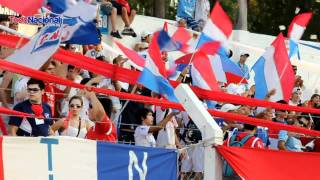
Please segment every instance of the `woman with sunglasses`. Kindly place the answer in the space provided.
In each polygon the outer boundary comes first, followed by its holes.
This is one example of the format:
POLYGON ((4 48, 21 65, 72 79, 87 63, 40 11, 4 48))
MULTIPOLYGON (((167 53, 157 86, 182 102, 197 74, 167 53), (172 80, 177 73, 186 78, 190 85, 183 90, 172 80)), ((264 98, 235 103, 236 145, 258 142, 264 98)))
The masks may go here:
POLYGON ((56 122, 53 126, 53 130, 63 129, 61 135, 81 138, 85 138, 88 131, 93 125, 90 120, 80 118, 80 113, 82 109, 83 105, 83 101, 82 97, 78 96, 74 96, 70 98, 69 103, 69 113, 68 117, 60 119, 60 120, 56 122))

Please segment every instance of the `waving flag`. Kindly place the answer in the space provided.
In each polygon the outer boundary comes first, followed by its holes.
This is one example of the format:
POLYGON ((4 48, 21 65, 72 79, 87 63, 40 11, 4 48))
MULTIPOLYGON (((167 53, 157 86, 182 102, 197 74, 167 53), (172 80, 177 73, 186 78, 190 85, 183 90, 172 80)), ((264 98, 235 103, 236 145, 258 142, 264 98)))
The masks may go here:
POLYGON ((0 137, 0 163, 1 167, 0 171, 0 179, 4 180, 25 179, 23 180, 34 179, 48 180, 61 179, 94 180, 105 180, 124 179, 128 180, 141 179, 159 179, 159 177, 170 180, 177 180, 177 152, 173 150, 124 145, 65 137, 47 138, 36 137, 30 138, 0 137), (34 171, 34 167, 29 164, 37 164, 37 171, 34 171), (164 172, 163 169, 169 169, 164 172), (19 168, 19 173, 16 172, 19 168))
POLYGON ((165 68, 165 64, 163 60, 161 59, 161 55, 160 51, 161 47, 159 46, 158 41, 160 34, 160 32, 156 32, 153 37, 148 50, 148 55, 146 59, 146 63, 144 68, 140 75, 138 82, 154 92, 164 95, 169 100, 174 102, 178 102, 178 101, 174 94, 174 90, 166 78, 167 78, 167 72, 165 68))
POLYGON ((204 27, 197 46, 200 47, 205 43, 211 41, 217 41, 224 45, 230 36, 233 28, 232 23, 230 19, 226 13, 224 11, 221 6, 219 2, 217 1, 206 24, 204 27))
POLYGON ((58 26, 49 24, 43 28, 42 28, 40 32, 24 46, 15 52, 7 58, 9 61, 35 69, 39 69, 55 52, 59 48, 60 42, 64 42, 69 41, 74 42, 78 42, 82 41, 87 43, 90 42, 90 43, 95 42, 94 34, 89 33, 93 36, 81 40, 77 38, 80 32, 77 30, 84 24, 83 21, 95 18, 94 13, 89 13, 86 11, 90 10, 92 11, 96 7, 83 3, 85 2, 79 2, 79 3, 66 11, 62 14, 64 18, 62 26, 58 26))
POLYGON ((42 6, 44 2, 44 0, 0 0, 0 5, 1 5, 5 6, 22 15, 26 16, 30 16, 37 13, 38 11, 42 6))
POLYGON ((289 101, 293 87, 294 87, 295 76, 289 59, 284 41, 284 37, 281 33, 274 41, 271 46, 266 51, 262 57, 257 61, 253 67, 255 73, 255 77, 254 77, 256 89, 255 97, 259 99, 263 99, 271 89, 276 89, 276 94, 270 98, 273 101, 284 100, 289 101))
POLYGON ((75 0, 47 0, 47 4, 52 12, 57 14, 61 14, 71 7, 72 6, 77 4, 77 1, 75 0))
POLYGON ((303 13, 296 16, 292 21, 289 27, 288 31, 289 45, 289 50, 290 48, 289 55, 290 59, 292 56, 296 54, 298 55, 298 59, 300 59, 300 56, 298 46, 298 42, 296 41, 300 40, 308 24, 312 17, 312 13, 311 12, 309 13, 303 13))
POLYGON ((96 27, 93 23, 92 21, 96 18, 97 6, 88 4, 82 1, 81 1, 76 4, 77 5, 72 6, 63 13, 64 17, 64 34, 62 40, 63 42, 73 44, 79 44, 83 45, 96 44, 100 43, 100 39, 99 34, 96 27))
MULTIPOLYGON (((244 76, 241 70, 238 65, 228 58, 226 53, 223 49, 221 47, 217 54, 211 55, 207 55, 210 60, 210 64, 215 76, 217 81, 227 83, 239 83, 242 79, 242 83, 246 84, 248 82, 242 77, 244 76)), ((174 62, 177 64, 189 64, 192 56, 192 53, 183 56, 179 58, 174 62)), ((204 52, 208 53, 205 49, 204 52)), ((210 49, 213 50, 214 48, 210 49)))
MULTIPOLYGON (((213 90, 217 91, 219 90, 218 83, 216 79, 215 75, 211 66, 208 66, 208 64, 211 64, 210 60, 206 54, 204 52, 200 51, 194 55, 194 59, 192 63, 191 70, 191 72, 192 82, 194 86, 197 86, 203 89, 209 90, 213 90)), ((217 44, 218 46, 220 45, 218 44, 217 44)))
POLYGON ((44 27, 43 27, 39 33, 24 46, 18 50, 16 50, 13 54, 6 58, 9 61, 35 69, 40 69, 40 68, 55 52, 59 47, 61 40, 61 36, 62 28, 59 27, 54 25, 48 25, 44 27))
POLYGON ((125 55, 126 56, 129 58, 129 62, 131 65, 139 70, 142 70, 145 65, 145 61, 147 61, 136 52, 135 51, 128 48, 123 45, 119 42, 115 42, 120 49, 125 55))

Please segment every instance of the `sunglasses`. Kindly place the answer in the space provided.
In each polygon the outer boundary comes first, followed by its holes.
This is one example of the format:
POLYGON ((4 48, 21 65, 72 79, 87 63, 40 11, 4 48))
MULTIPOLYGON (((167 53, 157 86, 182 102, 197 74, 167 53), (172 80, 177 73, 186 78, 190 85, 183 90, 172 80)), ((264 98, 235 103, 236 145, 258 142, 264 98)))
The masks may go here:
POLYGON ((76 105, 72 104, 71 103, 70 108, 77 108, 78 109, 82 107, 80 105, 76 105))
POLYGON ((27 91, 30 93, 36 93, 40 91, 40 89, 36 88, 27 88, 27 91))

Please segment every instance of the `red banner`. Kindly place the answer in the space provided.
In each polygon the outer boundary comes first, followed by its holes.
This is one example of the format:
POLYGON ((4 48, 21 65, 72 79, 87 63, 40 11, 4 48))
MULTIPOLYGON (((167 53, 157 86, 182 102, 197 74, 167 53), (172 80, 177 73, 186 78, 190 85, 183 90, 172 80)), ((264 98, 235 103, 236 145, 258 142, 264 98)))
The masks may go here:
MULTIPOLYGON (((73 87, 81 89, 89 88, 96 92, 118 97, 122 99, 126 99, 147 104, 151 104, 159 106, 166 108, 171 108, 181 110, 183 110, 183 108, 180 104, 167 101, 168 100, 161 100, 154 98, 133 94, 115 91, 101 88, 89 87, 79 84, 73 82, 47 73, 32 69, 0 59, 0 69, 2 69, 27 76, 28 76, 45 81, 54 83, 73 87)), ((270 128, 270 129, 283 130, 306 134, 313 136, 320 136, 320 131, 309 130, 305 128, 297 127, 283 124, 249 117, 230 113, 226 113, 214 110, 209 110, 210 114, 216 117, 220 117, 232 121, 237 121, 241 122, 255 125, 259 125, 270 128)))
MULTIPOLYGON (((76 66, 81 68, 86 69, 97 74, 103 75, 114 80, 117 80, 129 83, 130 84, 136 84, 139 72, 123 68, 102 62, 82 55, 59 49, 57 53, 55 53, 54 58, 62 62, 76 66)), ((303 112, 316 114, 320 114, 320 109, 314 109, 287 105, 249 98, 242 97, 221 92, 204 90, 196 87, 191 87, 194 92, 196 93, 199 98, 213 100, 220 102, 227 102, 235 104, 239 104, 251 106, 271 107, 277 109, 303 112)), ((0 45, 7 46, 11 48, 15 48, 16 44, 19 40, 19 37, 8 35, 0 34, 0 45)), ((179 84, 175 81, 169 81, 175 87, 179 84)), ((23 38, 22 44, 25 44, 28 40, 23 38)))
POLYGON ((279 151, 260 149, 220 146, 216 148, 221 155, 222 155, 235 171, 242 179, 251 180, 272 180, 270 179, 279 180, 308 180, 319 179, 318 170, 318 166, 320 163, 320 154, 318 153, 291 152, 287 151, 279 151))

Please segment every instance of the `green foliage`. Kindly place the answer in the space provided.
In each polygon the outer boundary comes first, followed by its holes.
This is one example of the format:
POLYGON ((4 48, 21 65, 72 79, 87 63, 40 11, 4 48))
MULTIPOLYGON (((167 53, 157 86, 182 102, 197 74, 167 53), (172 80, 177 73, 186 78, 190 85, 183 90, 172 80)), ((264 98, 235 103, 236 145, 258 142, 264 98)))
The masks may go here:
MULTIPOLYGON (((276 35, 280 32, 279 27, 280 25, 284 25, 288 28, 289 25, 295 15, 295 11, 296 7, 300 7, 300 12, 313 11, 313 18, 304 34, 303 39, 309 39, 311 34, 316 34, 320 35, 318 31, 320 28, 320 3, 314 0, 296 0, 298 1, 290 0, 248 0, 248 27, 250 32, 261 33, 263 34, 276 35)), ((154 0, 129 0, 132 4, 137 9, 139 14, 154 16, 154 0)), ((235 24, 237 19, 238 11, 238 4, 237 0, 220 0, 221 4, 235 24)), ((166 15, 164 16, 168 19, 175 19, 176 12, 177 8, 177 3, 170 7, 170 0, 166 0, 166 5, 165 9, 166 15)), ((210 0, 211 5, 213 6, 216 0, 210 0)))

